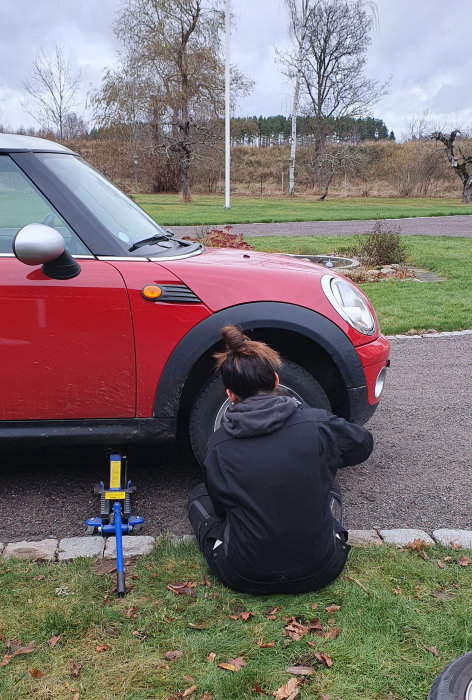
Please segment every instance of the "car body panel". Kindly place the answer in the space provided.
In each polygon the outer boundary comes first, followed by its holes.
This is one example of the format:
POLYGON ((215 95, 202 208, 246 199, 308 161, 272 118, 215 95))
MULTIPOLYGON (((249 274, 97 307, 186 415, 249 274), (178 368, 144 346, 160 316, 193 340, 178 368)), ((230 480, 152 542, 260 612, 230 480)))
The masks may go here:
MULTIPOLYGON (((239 304, 257 301, 276 301, 294 304, 314 310, 336 323, 356 346, 372 342, 379 334, 378 327, 374 336, 367 336, 357 331, 339 316, 324 294, 321 288, 321 279, 327 272, 325 267, 284 255, 260 253, 253 251, 207 248, 202 255, 187 261, 175 260, 162 263, 165 267, 183 280, 206 304, 213 312, 239 304)), ((369 302, 370 311, 374 313, 372 307, 369 302)))
POLYGON ((94 260, 80 260, 81 272, 76 278, 65 281, 51 279, 45 276, 40 267, 29 268, 13 257, 0 259, 1 271, 1 302, 0 360, 2 369, 2 399, 0 403, 1 420, 104 418, 135 416, 136 398, 134 339, 128 295, 121 275, 111 264, 94 260))

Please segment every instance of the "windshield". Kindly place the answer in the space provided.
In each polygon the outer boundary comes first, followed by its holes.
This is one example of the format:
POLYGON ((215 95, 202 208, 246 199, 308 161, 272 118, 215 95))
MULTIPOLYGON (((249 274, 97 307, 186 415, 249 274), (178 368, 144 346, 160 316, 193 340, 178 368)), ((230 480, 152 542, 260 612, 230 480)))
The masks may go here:
MULTIPOLYGON (((169 235, 147 214, 128 197, 98 172, 84 161, 74 155, 53 153, 36 153, 37 157, 60 179, 108 230, 117 239, 123 243, 124 250, 128 254, 131 247, 140 241, 162 236, 168 239, 169 235)), ((163 240, 162 252, 176 245, 168 240, 163 240)), ((161 252, 154 247, 153 254, 161 252)))

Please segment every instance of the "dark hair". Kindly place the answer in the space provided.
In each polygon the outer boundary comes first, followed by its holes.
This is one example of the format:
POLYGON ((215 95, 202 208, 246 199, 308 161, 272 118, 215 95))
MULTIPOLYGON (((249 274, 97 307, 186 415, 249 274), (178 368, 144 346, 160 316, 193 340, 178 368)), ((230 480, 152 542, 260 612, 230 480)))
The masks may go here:
POLYGON ((256 394, 261 391, 273 391, 275 387, 275 372, 280 369, 282 364, 279 354, 263 342, 253 341, 235 326, 224 326, 220 331, 227 350, 214 355, 216 362, 215 371, 220 370, 225 388, 229 389, 242 399, 256 394))

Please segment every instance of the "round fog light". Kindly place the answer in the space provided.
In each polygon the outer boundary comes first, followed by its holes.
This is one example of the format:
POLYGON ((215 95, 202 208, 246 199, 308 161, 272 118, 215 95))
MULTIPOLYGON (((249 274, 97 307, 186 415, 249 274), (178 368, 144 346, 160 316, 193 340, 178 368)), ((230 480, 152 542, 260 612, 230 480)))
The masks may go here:
POLYGON ((375 385, 374 394, 377 400, 380 396, 382 392, 384 386, 386 374, 386 367, 383 367, 380 371, 377 377, 375 385))

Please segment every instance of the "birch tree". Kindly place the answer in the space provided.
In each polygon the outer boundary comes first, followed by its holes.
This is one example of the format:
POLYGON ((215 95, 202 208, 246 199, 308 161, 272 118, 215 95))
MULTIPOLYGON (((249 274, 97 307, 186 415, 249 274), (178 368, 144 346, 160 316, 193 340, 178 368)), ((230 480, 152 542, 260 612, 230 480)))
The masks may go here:
POLYGON ((65 55, 62 46, 56 43, 54 51, 51 55, 41 50, 33 62, 31 78, 23 83, 25 91, 32 99, 32 106, 24 100, 23 107, 40 125, 44 130, 53 132, 61 141, 64 136, 64 126, 66 118, 71 114, 78 103, 78 94, 81 82, 81 73, 73 71, 70 61, 65 55))

